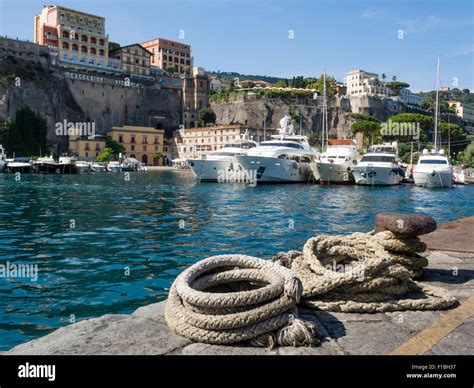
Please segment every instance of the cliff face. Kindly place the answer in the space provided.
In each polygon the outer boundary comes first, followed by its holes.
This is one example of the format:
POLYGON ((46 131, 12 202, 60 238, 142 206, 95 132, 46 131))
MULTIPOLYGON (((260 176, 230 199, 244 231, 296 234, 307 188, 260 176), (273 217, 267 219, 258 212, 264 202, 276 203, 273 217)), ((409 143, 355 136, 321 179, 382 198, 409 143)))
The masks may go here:
MULTIPOLYGON (((218 124, 241 124, 251 126, 261 126, 265 119, 266 126, 277 128, 282 117, 289 113, 302 114, 302 132, 307 134, 320 132, 322 127, 322 99, 292 98, 269 98, 263 97, 250 99, 241 95, 228 102, 211 103, 212 108, 216 114, 218 124)), ((351 113, 357 113, 371 115, 382 121, 395 114, 414 111, 402 103, 388 99, 369 97, 335 97, 328 99, 328 121, 330 132, 342 137, 350 135, 352 122, 356 121, 351 117, 351 113)))
POLYGON ((169 131, 180 126, 182 106, 180 92, 175 90, 149 89, 134 89, 121 86, 66 79, 62 73, 57 70, 53 73, 41 70, 41 76, 30 75, 19 77, 20 83, 16 82, 16 71, 0 74, 0 118, 14 119, 17 109, 27 106, 41 114, 47 121, 48 129, 47 139, 50 146, 61 151, 66 150, 68 146, 68 137, 55 135, 55 124, 59 122, 84 122, 95 123, 96 134, 104 134, 113 126, 128 125, 151 126, 158 126, 169 131))

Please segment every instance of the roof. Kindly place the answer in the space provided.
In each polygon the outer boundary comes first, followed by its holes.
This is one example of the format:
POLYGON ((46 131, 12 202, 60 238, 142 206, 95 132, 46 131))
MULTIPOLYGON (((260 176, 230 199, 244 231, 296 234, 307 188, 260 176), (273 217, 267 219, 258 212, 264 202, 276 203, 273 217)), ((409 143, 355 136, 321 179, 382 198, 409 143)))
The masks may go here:
POLYGON ((151 39, 142 43, 142 44, 146 44, 149 43, 153 41, 160 40, 168 41, 174 43, 176 43, 182 45, 189 46, 189 48, 191 47, 190 44, 183 42, 178 41, 166 38, 160 37, 152 39, 151 39))
POLYGON ((140 44, 138 43, 134 43, 136 44, 125 45, 127 46, 122 46, 109 50, 109 54, 110 52, 114 52, 122 50, 122 49, 134 46, 140 46, 141 48, 149 53, 151 54, 149 55, 153 55, 153 53, 144 47, 140 44))

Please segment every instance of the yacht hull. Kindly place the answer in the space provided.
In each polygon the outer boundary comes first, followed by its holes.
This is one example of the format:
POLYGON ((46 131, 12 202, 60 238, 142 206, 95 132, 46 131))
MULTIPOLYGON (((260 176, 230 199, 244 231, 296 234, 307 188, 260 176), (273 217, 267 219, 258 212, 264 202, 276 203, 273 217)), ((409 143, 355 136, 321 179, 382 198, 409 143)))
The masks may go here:
POLYGON ((195 178, 203 182, 218 182, 222 183, 227 182, 239 181, 245 180, 246 176, 240 168, 238 163, 235 159, 220 160, 192 159, 188 159, 188 164, 195 178))
POLYGON ((354 176, 349 166, 342 164, 327 163, 321 162, 317 164, 319 172, 320 178, 320 184, 355 184, 354 176))
POLYGON ((311 177, 311 172, 310 163, 299 163, 293 160, 270 157, 248 156, 236 156, 237 161, 242 167, 246 174, 250 176, 256 176, 258 183, 291 183, 308 182, 311 177))
POLYGON ((36 173, 41 174, 55 174, 60 172, 58 164, 48 163, 41 163, 41 162, 35 165, 35 169, 36 173))
POLYGON ((415 171, 413 173, 415 185, 418 186, 430 188, 443 188, 452 186, 453 175, 452 171, 448 170, 434 170, 430 172, 426 171, 415 171))
POLYGON ((401 176, 390 167, 362 166, 357 166, 353 168, 353 173, 356 185, 373 185, 388 186, 401 184, 400 183, 401 176))

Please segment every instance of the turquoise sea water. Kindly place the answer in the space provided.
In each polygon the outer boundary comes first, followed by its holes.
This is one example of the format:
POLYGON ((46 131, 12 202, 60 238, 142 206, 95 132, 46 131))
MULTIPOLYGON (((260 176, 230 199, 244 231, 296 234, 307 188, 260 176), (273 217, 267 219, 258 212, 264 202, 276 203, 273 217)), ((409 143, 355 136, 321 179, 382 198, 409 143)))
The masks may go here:
POLYGON ((38 280, 34 282, 27 278, 0 278, 0 350, 6 350, 18 344, 48 333, 61 326, 69 324, 72 317, 77 321, 110 313, 129 313, 141 306, 165 299, 171 282, 184 267, 210 255, 226 253, 242 253, 269 259, 276 252, 301 248, 309 237, 322 233, 341 234, 371 230, 377 213, 383 211, 418 212, 432 215, 439 223, 465 216, 474 215, 474 186, 459 186, 451 189, 429 190, 408 185, 396 187, 375 187, 299 185, 260 185, 253 187, 226 184, 196 183, 188 172, 131 173, 130 181, 126 181, 123 174, 43 175, 25 175, 16 183, 12 174, 0 174, 0 262, 38 264, 38 280))

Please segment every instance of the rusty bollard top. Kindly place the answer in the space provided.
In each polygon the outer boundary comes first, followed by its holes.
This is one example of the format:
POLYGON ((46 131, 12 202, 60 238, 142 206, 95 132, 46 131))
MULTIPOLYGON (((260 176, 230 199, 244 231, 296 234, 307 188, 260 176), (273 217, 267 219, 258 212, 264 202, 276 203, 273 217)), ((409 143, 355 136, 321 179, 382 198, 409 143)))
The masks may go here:
POLYGON ((414 237, 432 232, 436 230, 437 224, 432 216, 421 214, 406 214, 391 212, 377 214, 375 222, 375 233, 386 231, 390 231, 400 237, 407 238, 414 237))

